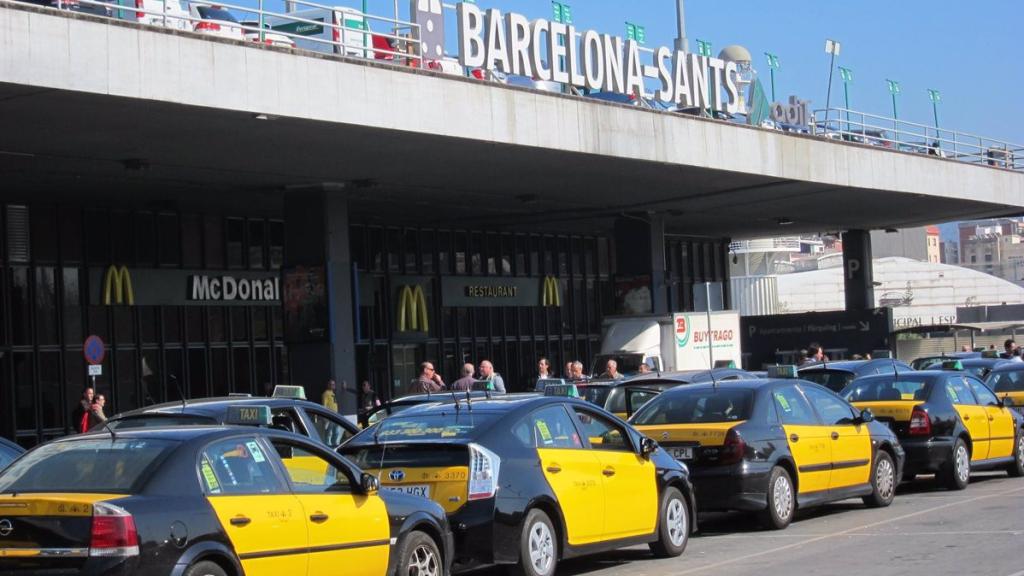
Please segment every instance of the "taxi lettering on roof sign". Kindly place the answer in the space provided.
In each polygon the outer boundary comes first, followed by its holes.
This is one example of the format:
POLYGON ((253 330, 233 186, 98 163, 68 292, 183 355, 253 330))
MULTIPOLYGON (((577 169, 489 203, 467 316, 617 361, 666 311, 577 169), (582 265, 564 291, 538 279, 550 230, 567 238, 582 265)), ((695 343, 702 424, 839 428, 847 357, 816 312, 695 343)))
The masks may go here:
POLYGON ((559 396, 575 398, 579 398, 580 396, 577 386, 574 384, 564 384, 562 385, 550 385, 545 387, 544 392, 545 396, 559 396))
POLYGON ((769 366, 767 369, 767 374, 769 378, 797 378, 797 367, 794 365, 779 365, 777 366, 769 366))
POLYGON ((272 393, 272 397, 277 398, 306 399, 304 387, 300 386, 284 385, 276 385, 272 393))
POLYGON ((228 406, 228 414, 225 423, 236 425, 246 425, 269 426, 272 422, 271 409, 267 406, 228 406))

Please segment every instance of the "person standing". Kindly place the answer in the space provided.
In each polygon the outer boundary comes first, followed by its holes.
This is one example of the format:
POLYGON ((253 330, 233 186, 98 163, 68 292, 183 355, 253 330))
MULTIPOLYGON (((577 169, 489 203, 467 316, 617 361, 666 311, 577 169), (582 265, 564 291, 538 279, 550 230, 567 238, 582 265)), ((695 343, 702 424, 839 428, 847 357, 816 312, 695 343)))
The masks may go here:
POLYGON ((625 378, 622 374, 617 371, 617 361, 613 359, 609 359, 606 363, 606 367, 605 372, 599 378, 606 379, 619 380, 625 378))
POLYGON ((465 363, 460 372, 461 377, 452 384, 452 390, 465 391, 472 391, 475 381, 474 376, 475 369, 474 365, 470 363, 465 363))
POLYGON ((420 366, 420 374, 417 378, 412 380, 408 389, 408 394, 422 394, 439 392, 445 390, 445 384, 441 376, 436 372, 432 362, 423 362, 420 366))
POLYGON ((493 364, 488 360, 483 360, 480 364, 480 369, 481 379, 488 382, 488 389, 500 393, 505 393, 506 390, 503 379, 500 374, 496 373, 494 370, 493 364))
POLYGON ((583 372, 583 363, 579 361, 574 361, 571 366, 571 373, 570 380, 577 382, 584 381, 585 379, 583 372))
POLYGON ((338 408, 336 392, 336 383, 333 379, 329 379, 326 383, 326 388, 322 395, 321 404, 333 413, 338 413, 338 408))
POLYGON ((563 378, 569 381, 572 377, 573 369, 573 361, 567 361, 564 368, 563 378))
POLYGON ((108 420, 104 412, 105 402, 105 397, 101 394, 95 394, 88 416, 88 429, 92 429, 95 427, 100 426, 108 420))
POLYGON ((538 361, 538 374, 535 385, 535 390, 539 392, 543 392, 545 387, 544 380, 553 378, 553 376, 550 372, 550 364, 547 358, 542 356, 538 361))
POLYGON ((73 411, 71 421, 75 427, 76 432, 83 433, 88 430, 88 416, 91 410, 92 403, 95 395, 93 387, 86 387, 83 391, 78 403, 73 411))

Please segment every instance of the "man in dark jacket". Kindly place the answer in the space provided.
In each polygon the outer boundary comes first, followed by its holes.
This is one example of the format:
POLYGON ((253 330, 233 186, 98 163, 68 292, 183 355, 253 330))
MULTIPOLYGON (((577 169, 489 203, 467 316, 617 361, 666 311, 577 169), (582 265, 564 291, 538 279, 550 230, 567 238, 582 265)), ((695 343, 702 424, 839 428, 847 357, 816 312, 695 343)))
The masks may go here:
POLYGON ((83 391, 78 403, 74 409, 72 415, 72 424, 76 432, 83 433, 87 430, 88 421, 84 419, 90 413, 94 395, 94 389, 91 387, 86 387, 83 391))
POLYGON ((422 362, 420 376, 412 381, 408 389, 408 394, 422 394, 439 392, 445 390, 445 384, 440 375, 436 373, 434 366, 431 362, 422 362))

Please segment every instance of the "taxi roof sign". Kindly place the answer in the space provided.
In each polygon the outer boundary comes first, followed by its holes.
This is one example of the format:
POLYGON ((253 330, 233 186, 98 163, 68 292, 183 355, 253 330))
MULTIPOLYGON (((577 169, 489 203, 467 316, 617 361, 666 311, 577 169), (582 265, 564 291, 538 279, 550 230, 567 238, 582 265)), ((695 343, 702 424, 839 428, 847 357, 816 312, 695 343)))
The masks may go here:
POLYGON ((268 426, 272 425, 272 416, 270 407, 265 405, 251 406, 234 405, 228 407, 225 423, 233 425, 268 426))
POLYGON ((963 363, 959 360, 949 360, 941 363, 941 370, 958 371, 963 371, 963 363))
POLYGON ((982 358, 992 359, 995 358, 1000 358, 1000 353, 996 350, 984 350, 981 354, 982 358))
POLYGON ((306 400, 306 397, 304 387, 291 385, 276 385, 273 390, 272 397, 277 398, 299 399, 306 400))
POLYGON ((579 398, 580 396, 577 386, 574 384, 555 384, 546 386, 544 390, 544 396, 558 396, 574 398, 579 398))
POLYGON ((728 368, 732 369, 736 368, 735 360, 717 360, 714 364, 714 368, 728 368))
POLYGON ((793 365, 777 365, 767 367, 767 374, 769 378, 782 378, 786 379, 797 378, 797 366, 793 365))

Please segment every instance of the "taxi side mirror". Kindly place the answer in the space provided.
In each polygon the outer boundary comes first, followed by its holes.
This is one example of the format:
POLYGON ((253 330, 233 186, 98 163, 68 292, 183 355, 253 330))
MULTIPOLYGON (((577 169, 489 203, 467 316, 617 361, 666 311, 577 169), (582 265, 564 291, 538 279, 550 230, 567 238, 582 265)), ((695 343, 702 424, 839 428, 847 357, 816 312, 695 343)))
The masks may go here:
POLYGON ((999 407, 1011 407, 1015 405, 1013 398, 1007 395, 999 399, 999 407))
POLYGON ((657 441, 645 436, 641 438, 640 447, 641 456, 648 457, 656 451, 658 447, 657 441))
POLYGON ((360 479, 360 483, 363 493, 367 495, 372 495, 377 493, 381 487, 377 477, 367 473, 363 473, 360 479))
POLYGON ((875 420, 872 412, 868 409, 865 409, 860 412, 859 419, 861 423, 867 423, 871 422, 875 420))

